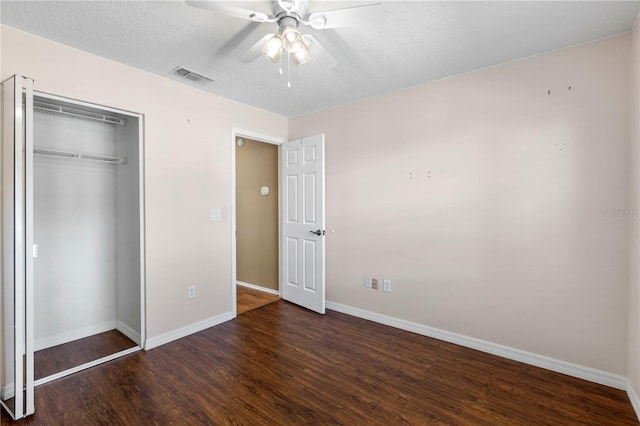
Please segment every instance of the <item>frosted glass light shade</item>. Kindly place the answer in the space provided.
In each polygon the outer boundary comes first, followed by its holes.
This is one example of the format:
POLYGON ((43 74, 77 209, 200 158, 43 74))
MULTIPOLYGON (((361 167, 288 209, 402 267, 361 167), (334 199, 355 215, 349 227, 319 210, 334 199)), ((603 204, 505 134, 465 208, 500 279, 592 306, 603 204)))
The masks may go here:
POLYGON ((304 44, 301 35, 299 31, 292 27, 286 27, 282 33, 282 44, 285 49, 290 53, 294 53, 301 48, 304 44))
POLYGON ((263 55, 273 62, 278 62, 282 53, 283 41, 279 35, 275 35, 267 41, 264 46, 262 50, 263 55))
POLYGON ((305 43, 303 43, 301 47, 296 51, 292 54, 294 63, 297 65, 301 65, 311 60, 312 58, 309 50, 305 43))

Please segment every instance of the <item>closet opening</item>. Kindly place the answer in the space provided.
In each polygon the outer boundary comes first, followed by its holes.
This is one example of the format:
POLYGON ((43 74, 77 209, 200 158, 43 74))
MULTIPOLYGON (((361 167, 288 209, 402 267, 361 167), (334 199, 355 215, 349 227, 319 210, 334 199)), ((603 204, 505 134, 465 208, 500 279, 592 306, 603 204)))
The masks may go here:
POLYGON ((143 115, 35 92, 33 100, 33 256, 34 377, 36 386, 143 348, 144 337, 143 294, 144 283, 143 166, 142 143, 143 115))

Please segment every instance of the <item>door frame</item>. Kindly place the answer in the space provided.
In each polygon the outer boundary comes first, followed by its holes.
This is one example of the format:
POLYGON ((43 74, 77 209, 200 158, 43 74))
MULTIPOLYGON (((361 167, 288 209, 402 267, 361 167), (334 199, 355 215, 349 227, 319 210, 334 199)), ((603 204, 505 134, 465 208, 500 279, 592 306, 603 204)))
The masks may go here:
MULTIPOLYGON (((231 273, 232 317, 237 318, 237 298, 236 294, 237 276, 237 226, 236 215, 237 211, 236 200, 236 158, 237 138, 245 138, 260 142, 278 146, 278 152, 282 144, 289 140, 286 139, 270 136, 251 131, 233 127, 230 134, 231 152, 231 210, 230 214, 231 222, 231 273)), ((282 256, 282 248, 280 244, 281 230, 281 198, 280 191, 278 191, 278 292, 282 296, 282 270, 281 266, 282 256)), ((280 185, 281 166, 280 161, 280 155, 278 155, 278 189, 280 185)))

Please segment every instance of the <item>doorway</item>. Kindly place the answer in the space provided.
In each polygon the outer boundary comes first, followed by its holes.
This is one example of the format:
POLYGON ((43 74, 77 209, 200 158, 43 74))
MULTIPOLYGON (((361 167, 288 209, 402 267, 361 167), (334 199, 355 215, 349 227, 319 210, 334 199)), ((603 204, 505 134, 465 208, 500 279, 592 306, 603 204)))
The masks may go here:
POLYGON ((236 233, 235 264, 235 310, 238 315, 274 302, 280 299, 279 258, 279 207, 278 142, 240 133, 234 137, 235 195, 235 223, 234 228, 236 233))
POLYGON ((15 75, 1 83, 2 105, 2 181, 3 279, 0 294, 0 316, 3 320, 0 335, 0 403, 15 420, 35 413, 33 387, 142 349, 144 340, 144 256, 143 115, 135 113, 34 91, 32 78, 15 75))
MULTIPOLYGON (((319 134, 291 141, 269 138, 232 128, 231 136, 232 172, 231 227, 232 231, 232 314, 237 317, 237 288, 239 283, 281 296, 285 300, 321 314, 325 314, 325 239, 324 134, 319 134), (236 162, 237 151, 246 144, 246 138, 255 142, 277 145, 278 207, 278 279, 279 287, 277 291, 262 286, 244 282, 238 280, 238 256, 237 252, 239 236, 242 232, 237 225, 237 188, 236 181, 239 175, 236 162)), ((252 190, 263 196, 271 192, 271 188, 265 187, 258 183, 252 190)), ((252 234, 248 232, 247 237, 253 239, 263 231, 259 228, 252 234)))
POLYGON ((141 303, 142 237, 140 159, 142 124, 142 115, 37 92, 33 99, 33 119, 34 155, 32 171, 33 178, 34 298, 34 378, 36 386, 123 353, 129 353, 142 345, 141 303))

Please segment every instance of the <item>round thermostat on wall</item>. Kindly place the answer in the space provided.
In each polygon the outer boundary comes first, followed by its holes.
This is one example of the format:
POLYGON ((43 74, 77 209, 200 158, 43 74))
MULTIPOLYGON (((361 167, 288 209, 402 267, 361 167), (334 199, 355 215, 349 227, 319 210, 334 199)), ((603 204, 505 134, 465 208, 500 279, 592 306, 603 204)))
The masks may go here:
POLYGON ((269 187, 265 186, 264 186, 260 188, 260 194, 264 196, 268 195, 270 192, 270 191, 269 187))

